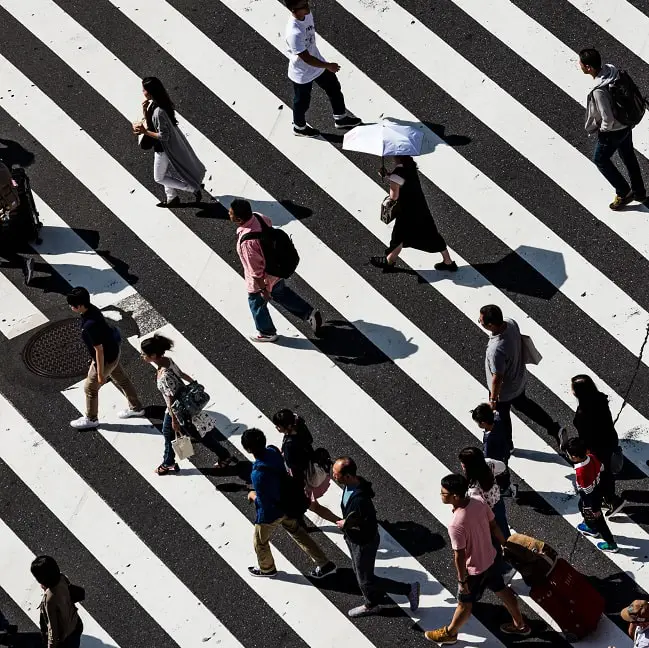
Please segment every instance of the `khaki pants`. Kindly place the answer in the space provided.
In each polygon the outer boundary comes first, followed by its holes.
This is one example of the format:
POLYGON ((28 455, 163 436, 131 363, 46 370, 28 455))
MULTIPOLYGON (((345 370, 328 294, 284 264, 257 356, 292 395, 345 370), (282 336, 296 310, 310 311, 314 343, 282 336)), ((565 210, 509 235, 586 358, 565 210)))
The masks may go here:
POLYGON ((282 526, 305 553, 319 566, 323 566, 329 562, 327 557, 307 532, 305 528, 300 525, 297 520, 283 516, 270 523, 255 524, 254 533, 254 547, 257 557, 259 568, 262 572, 274 571, 275 565, 269 544, 272 535, 278 526, 282 526))
MULTIPOLYGON (((104 364, 104 379, 110 378, 117 388, 126 396, 130 408, 136 410, 143 409, 134 387, 130 380, 123 370, 119 362, 120 359, 119 354, 115 361, 104 364)), ((95 420, 98 416, 98 391, 101 386, 98 382, 97 377, 97 370, 96 363, 93 361, 90 366, 84 387, 86 398, 86 416, 90 419, 95 420)))

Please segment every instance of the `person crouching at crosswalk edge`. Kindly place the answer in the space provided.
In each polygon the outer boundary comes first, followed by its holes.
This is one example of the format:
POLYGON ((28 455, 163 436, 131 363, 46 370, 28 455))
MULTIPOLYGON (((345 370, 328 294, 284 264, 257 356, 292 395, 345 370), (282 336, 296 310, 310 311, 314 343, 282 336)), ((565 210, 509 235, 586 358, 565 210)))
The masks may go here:
POLYGON ((84 387, 86 399, 86 414, 70 422, 71 426, 77 429, 93 429, 98 427, 98 391, 109 379, 127 398, 129 408, 118 413, 118 418, 143 417, 145 413, 134 386, 120 364, 120 349, 121 337, 118 329, 108 323, 100 310, 91 303, 88 290, 83 287, 74 287, 67 296, 67 303, 73 311, 81 315, 81 337, 88 350, 91 361, 84 387))
POLYGON ((141 81, 145 98, 142 103, 143 121, 133 124, 133 135, 141 136, 140 143, 141 148, 152 148, 154 152, 154 180, 164 186, 166 198, 156 206, 169 208, 179 206, 181 202, 178 194, 178 190, 193 193, 195 203, 199 203, 202 197, 202 183, 206 170, 178 126, 174 106, 161 81, 155 77, 146 77, 141 81))
POLYGON ((355 618, 376 614, 381 610, 380 603, 384 598, 386 593, 400 594, 406 596, 409 602, 411 611, 415 611, 419 608, 420 590, 419 582, 408 583, 382 577, 377 577, 374 572, 376 557, 380 542, 376 512, 373 502, 374 494, 371 483, 357 474, 357 465, 351 457, 345 456, 337 459, 333 465, 332 474, 337 484, 343 487, 341 503, 342 519, 337 520, 336 524, 342 531, 349 550, 354 572, 364 600, 363 604, 349 610, 348 616, 355 618))
POLYGON ((237 251, 243 266, 249 305, 257 331, 250 339, 255 342, 275 342, 278 338, 276 330, 268 309, 268 303, 271 299, 299 318, 309 323, 314 333, 318 336, 322 323, 322 317, 320 312, 309 304, 285 284, 285 279, 296 269, 299 258, 288 235, 272 227, 272 222, 268 217, 253 212, 249 202, 242 199, 234 199, 231 204, 229 211, 230 220, 237 226, 237 251))
POLYGON ((317 48, 314 22, 308 0, 286 0, 286 5, 291 13, 286 27, 285 36, 289 52, 288 78, 292 81, 294 90, 293 111, 293 129, 296 136, 317 137, 321 132, 306 123, 306 114, 309 109, 313 82, 319 85, 327 95, 332 106, 335 129, 349 129, 362 123, 359 118, 347 115, 344 99, 336 73, 341 69, 337 63, 325 61, 317 48))
POLYGON ((248 494, 248 500, 255 503, 256 510, 253 543, 259 566, 252 566, 248 568, 251 575, 261 577, 275 577, 277 572, 270 546, 270 540, 277 527, 282 526, 289 534, 300 548, 312 559, 316 566, 308 575, 313 578, 318 579, 334 574, 337 569, 311 537, 300 521, 307 508, 308 502, 301 485, 288 474, 280 450, 274 446, 267 446, 265 434, 257 428, 251 428, 244 431, 241 440, 244 450, 252 454, 255 460, 252 465, 251 478, 253 489, 248 494))

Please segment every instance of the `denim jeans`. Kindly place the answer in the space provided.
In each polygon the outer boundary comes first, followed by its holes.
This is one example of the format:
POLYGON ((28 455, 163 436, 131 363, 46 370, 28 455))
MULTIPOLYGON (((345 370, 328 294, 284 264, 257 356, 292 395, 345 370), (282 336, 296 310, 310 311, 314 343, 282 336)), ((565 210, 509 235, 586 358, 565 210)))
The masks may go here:
POLYGON ((630 192, 629 184, 614 164, 611 158, 617 151, 628 172, 632 190, 636 195, 643 196, 645 189, 639 165, 634 150, 632 138, 632 129, 628 127, 617 131, 607 132, 599 132, 593 160, 598 169, 615 189, 617 196, 624 197, 630 192))
MULTIPOLYGON (((345 116, 346 110, 344 100, 340 84, 336 75, 328 70, 325 70, 315 81, 326 93, 330 101, 335 118, 345 116)), ((293 122, 296 127, 303 128, 306 124, 306 114, 310 105, 312 86, 313 82, 303 84, 293 83, 294 89, 293 112, 293 122)))
MULTIPOLYGON (((193 426, 190 429, 182 431, 190 436, 194 442, 200 442, 208 449, 215 453, 220 461, 224 461, 230 457, 231 453, 220 444, 217 434, 216 428, 207 432, 204 437, 200 436, 193 426)), ((175 433, 173 429, 171 416, 166 411, 163 422, 162 431, 164 438, 164 447, 163 464, 166 466, 173 466, 175 462, 175 454, 171 444, 175 437, 175 433)))
POLYGON ((166 466, 173 466, 175 462, 175 454, 172 446, 172 442, 175 438, 175 433, 172 426, 172 420, 169 413, 165 412, 162 428, 162 432, 164 439, 164 445, 163 464, 166 466))
POLYGON ((505 539, 509 538, 511 534, 506 515, 506 509, 502 496, 492 509, 495 520, 505 539))
MULTIPOLYGON (((303 320, 307 320, 313 311, 313 307, 286 285, 283 279, 276 283, 271 292, 272 300, 283 307, 291 313, 303 320)), ((270 315, 267 302, 261 293, 249 293, 248 298, 250 309, 258 332, 264 335, 273 335, 277 333, 270 315)))

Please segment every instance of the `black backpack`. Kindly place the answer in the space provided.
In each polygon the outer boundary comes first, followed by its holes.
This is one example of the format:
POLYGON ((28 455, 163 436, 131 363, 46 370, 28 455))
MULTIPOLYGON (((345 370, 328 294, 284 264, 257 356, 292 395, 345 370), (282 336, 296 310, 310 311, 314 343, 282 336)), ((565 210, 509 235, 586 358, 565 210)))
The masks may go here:
POLYGON ((617 79, 608 85, 609 93, 610 91, 613 114, 618 121, 628 126, 634 127, 642 120, 647 106, 647 100, 643 96, 635 83, 626 70, 621 70, 618 75, 617 79))
POLYGON ((240 237, 239 244, 246 240, 259 239, 261 244, 266 266, 266 272, 271 275, 285 279, 290 277, 295 271, 299 262, 299 256, 290 236, 283 230, 269 226, 262 217, 255 213, 254 215, 260 224, 261 232, 250 232, 240 237))

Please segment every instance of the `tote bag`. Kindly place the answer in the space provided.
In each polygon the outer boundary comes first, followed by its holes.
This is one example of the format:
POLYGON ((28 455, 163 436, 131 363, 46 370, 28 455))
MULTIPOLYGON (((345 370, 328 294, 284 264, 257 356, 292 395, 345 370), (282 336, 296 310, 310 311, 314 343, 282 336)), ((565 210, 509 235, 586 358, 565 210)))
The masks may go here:
POLYGON ((174 452, 179 460, 187 459, 195 454, 190 437, 185 435, 179 435, 171 443, 174 452))
POLYGON ((535 346, 530 336, 525 335, 521 335, 522 343, 522 351, 524 364, 529 364, 538 365, 542 359, 542 356, 535 346))

